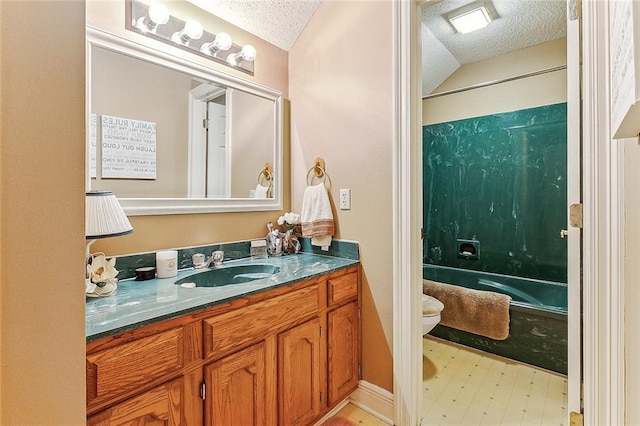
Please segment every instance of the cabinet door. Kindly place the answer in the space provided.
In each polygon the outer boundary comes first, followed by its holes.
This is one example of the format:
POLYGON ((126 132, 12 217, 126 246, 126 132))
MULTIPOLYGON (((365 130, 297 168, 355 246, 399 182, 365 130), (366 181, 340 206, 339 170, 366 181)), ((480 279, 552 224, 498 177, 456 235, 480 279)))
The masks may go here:
POLYGON ((359 341, 358 311, 357 302, 353 302, 328 312, 328 402, 330 406, 340 401, 358 386, 359 341))
POLYGON ((210 390, 205 399, 205 424, 212 426, 233 426, 266 425, 271 422, 267 420, 275 417, 274 408, 275 404, 268 403, 271 399, 268 394, 271 387, 267 373, 267 358, 264 341, 220 360, 205 367, 205 377, 206 389, 210 390))
POLYGON ((293 425, 306 425, 319 415, 321 408, 321 376, 324 368, 321 364, 321 348, 320 321, 316 318, 293 328, 278 335, 278 368, 279 424, 288 426, 293 425))
POLYGON ((176 426, 182 424, 183 385, 183 379, 179 379, 160 386, 88 418, 87 425, 92 426, 122 426, 126 425, 149 426, 176 426))

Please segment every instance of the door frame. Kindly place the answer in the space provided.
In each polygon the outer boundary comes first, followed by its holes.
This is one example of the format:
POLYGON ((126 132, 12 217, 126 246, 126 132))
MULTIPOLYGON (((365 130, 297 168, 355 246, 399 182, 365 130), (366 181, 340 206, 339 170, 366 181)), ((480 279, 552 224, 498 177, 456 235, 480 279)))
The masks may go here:
POLYGON ((581 137, 581 122, 580 79, 574 77, 580 75, 580 29, 581 21, 577 15, 572 20, 567 15, 567 51, 566 55, 567 67, 566 73, 567 93, 567 154, 574 153, 578 155, 567 155, 567 220, 566 224, 567 236, 566 240, 567 248, 567 306, 568 314, 567 328, 568 332, 567 347, 568 360, 567 385, 568 400, 567 411, 580 413, 582 409, 582 394, 581 390, 582 378, 581 364, 582 350, 582 333, 581 304, 582 284, 581 274, 582 264, 581 252, 582 240, 582 229, 571 225, 571 212, 569 206, 573 204, 582 204, 581 183, 582 172, 581 137))
POLYGON ((421 316, 421 299, 415 296, 421 292, 422 272, 422 248, 420 231, 422 227, 422 144, 418 143, 421 127, 421 89, 419 21, 419 9, 421 0, 402 0, 393 2, 393 57, 394 95, 393 99, 394 121, 393 166, 393 214, 392 218, 393 236, 393 385, 395 425, 417 425, 421 423, 422 373, 421 316))
MULTIPOLYGON (((608 1, 583 0, 581 41, 583 60, 582 86, 583 96, 582 126, 583 206, 583 279, 582 300, 584 317, 582 326, 583 350, 583 406, 585 424, 624 424, 624 326, 623 263, 624 255, 622 193, 622 153, 617 143, 612 143, 609 120, 608 15, 608 1)), ((420 0, 393 1, 394 65, 393 221, 393 380, 395 423, 399 425, 417 425, 421 423, 420 405, 422 392, 422 348, 419 344, 420 324, 418 294, 421 280, 420 231, 422 223, 421 169, 422 148, 419 142, 421 112, 419 97, 419 62, 418 10, 420 0)))
POLYGON ((583 242, 583 392, 584 424, 624 424, 625 403, 624 384, 625 371, 624 366, 624 263, 623 154, 619 141, 612 140, 610 119, 609 64, 609 1, 593 0, 582 0, 582 46, 583 64, 582 73, 583 109, 583 189, 584 219, 583 242))

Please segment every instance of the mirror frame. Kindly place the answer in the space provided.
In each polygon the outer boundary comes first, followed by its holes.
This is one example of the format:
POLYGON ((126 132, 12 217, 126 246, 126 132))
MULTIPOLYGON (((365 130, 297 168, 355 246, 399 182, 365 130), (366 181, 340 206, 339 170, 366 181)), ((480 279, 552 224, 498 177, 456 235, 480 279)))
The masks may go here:
MULTIPOLYGON (((175 55, 146 46, 92 27, 86 26, 86 126, 87 130, 86 147, 90 146, 89 133, 91 94, 91 51, 94 46, 120 53, 199 78, 230 87, 274 101, 275 129, 274 137, 275 141, 273 164, 275 172, 273 191, 273 198, 264 199, 242 198, 118 198, 127 216, 187 214, 283 210, 283 94, 279 91, 217 70, 175 55)), ((85 161, 86 188, 91 190, 91 179, 89 175, 89 150, 87 149, 85 161)))

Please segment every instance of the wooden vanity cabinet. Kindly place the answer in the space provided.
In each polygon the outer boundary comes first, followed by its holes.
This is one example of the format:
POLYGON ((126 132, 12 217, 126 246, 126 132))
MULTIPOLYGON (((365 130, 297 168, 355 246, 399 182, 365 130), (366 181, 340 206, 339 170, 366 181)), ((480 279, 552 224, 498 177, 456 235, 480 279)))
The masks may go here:
POLYGON ((309 425, 319 415, 326 404, 323 397, 326 393, 323 383, 324 364, 322 356, 324 352, 322 345, 320 320, 315 318, 278 335, 278 385, 279 407, 279 424, 283 426, 292 425, 309 425))
POLYGON ((87 345, 87 425, 194 425, 203 424, 213 426, 310 425, 357 388, 359 376, 358 266, 354 266, 299 283, 256 294, 208 309, 92 342, 87 345))
POLYGON ((358 295, 358 276, 355 272, 328 279, 327 348, 327 369, 328 405, 332 406, 341 401, 357 388, 360 376, 360 368, 359 339, 360 333, 358 295))
POLYGON ((355 301, 329 311, 328 316, 328 403, 331 406, 341 401, 346 397, 357 387, 359 379, 359 343, 358 338, 359 334, 358 305, 355 301))
POLYGON ((224 358, 205 367, 205 387, 210 396, 205 398, 205 414, 204 419, 206 425, 258 425, 263 426, 275 424, 275 399, 273 376, 267 365, 269 361, 265 341, 224 358))
POLYGON ((182 407, 184 398, 183 391, 183 379, 178 379, 152 389, 92 416, 87 419, 87 426, 127 426, 131 425, 150 426, 154 425, 173 426, 184 424, 182 407))

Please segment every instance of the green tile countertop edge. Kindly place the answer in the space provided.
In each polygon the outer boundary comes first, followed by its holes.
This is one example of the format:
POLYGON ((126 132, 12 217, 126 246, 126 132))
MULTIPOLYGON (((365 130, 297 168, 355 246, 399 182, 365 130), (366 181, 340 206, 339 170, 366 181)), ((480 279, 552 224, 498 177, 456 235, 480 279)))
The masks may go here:
POLYGON ((184 288, 174 283, 178 280, 193 274, 207 271, 190 268, 179 270, 177 277, 144 281, 126 279, 118 282, 118 291, 114 296, 86 300, 85 325, 86 341, 89 342, 165 320, 177 317, 249 295, 308 279, 359 264, 360 260, 307 253, 300 254, 257 259, 244 258, 225 262, 223 267, 252 264, 267 264, 280 267, 280 272, 269 277, 249 282, 211 288, 184 288))

